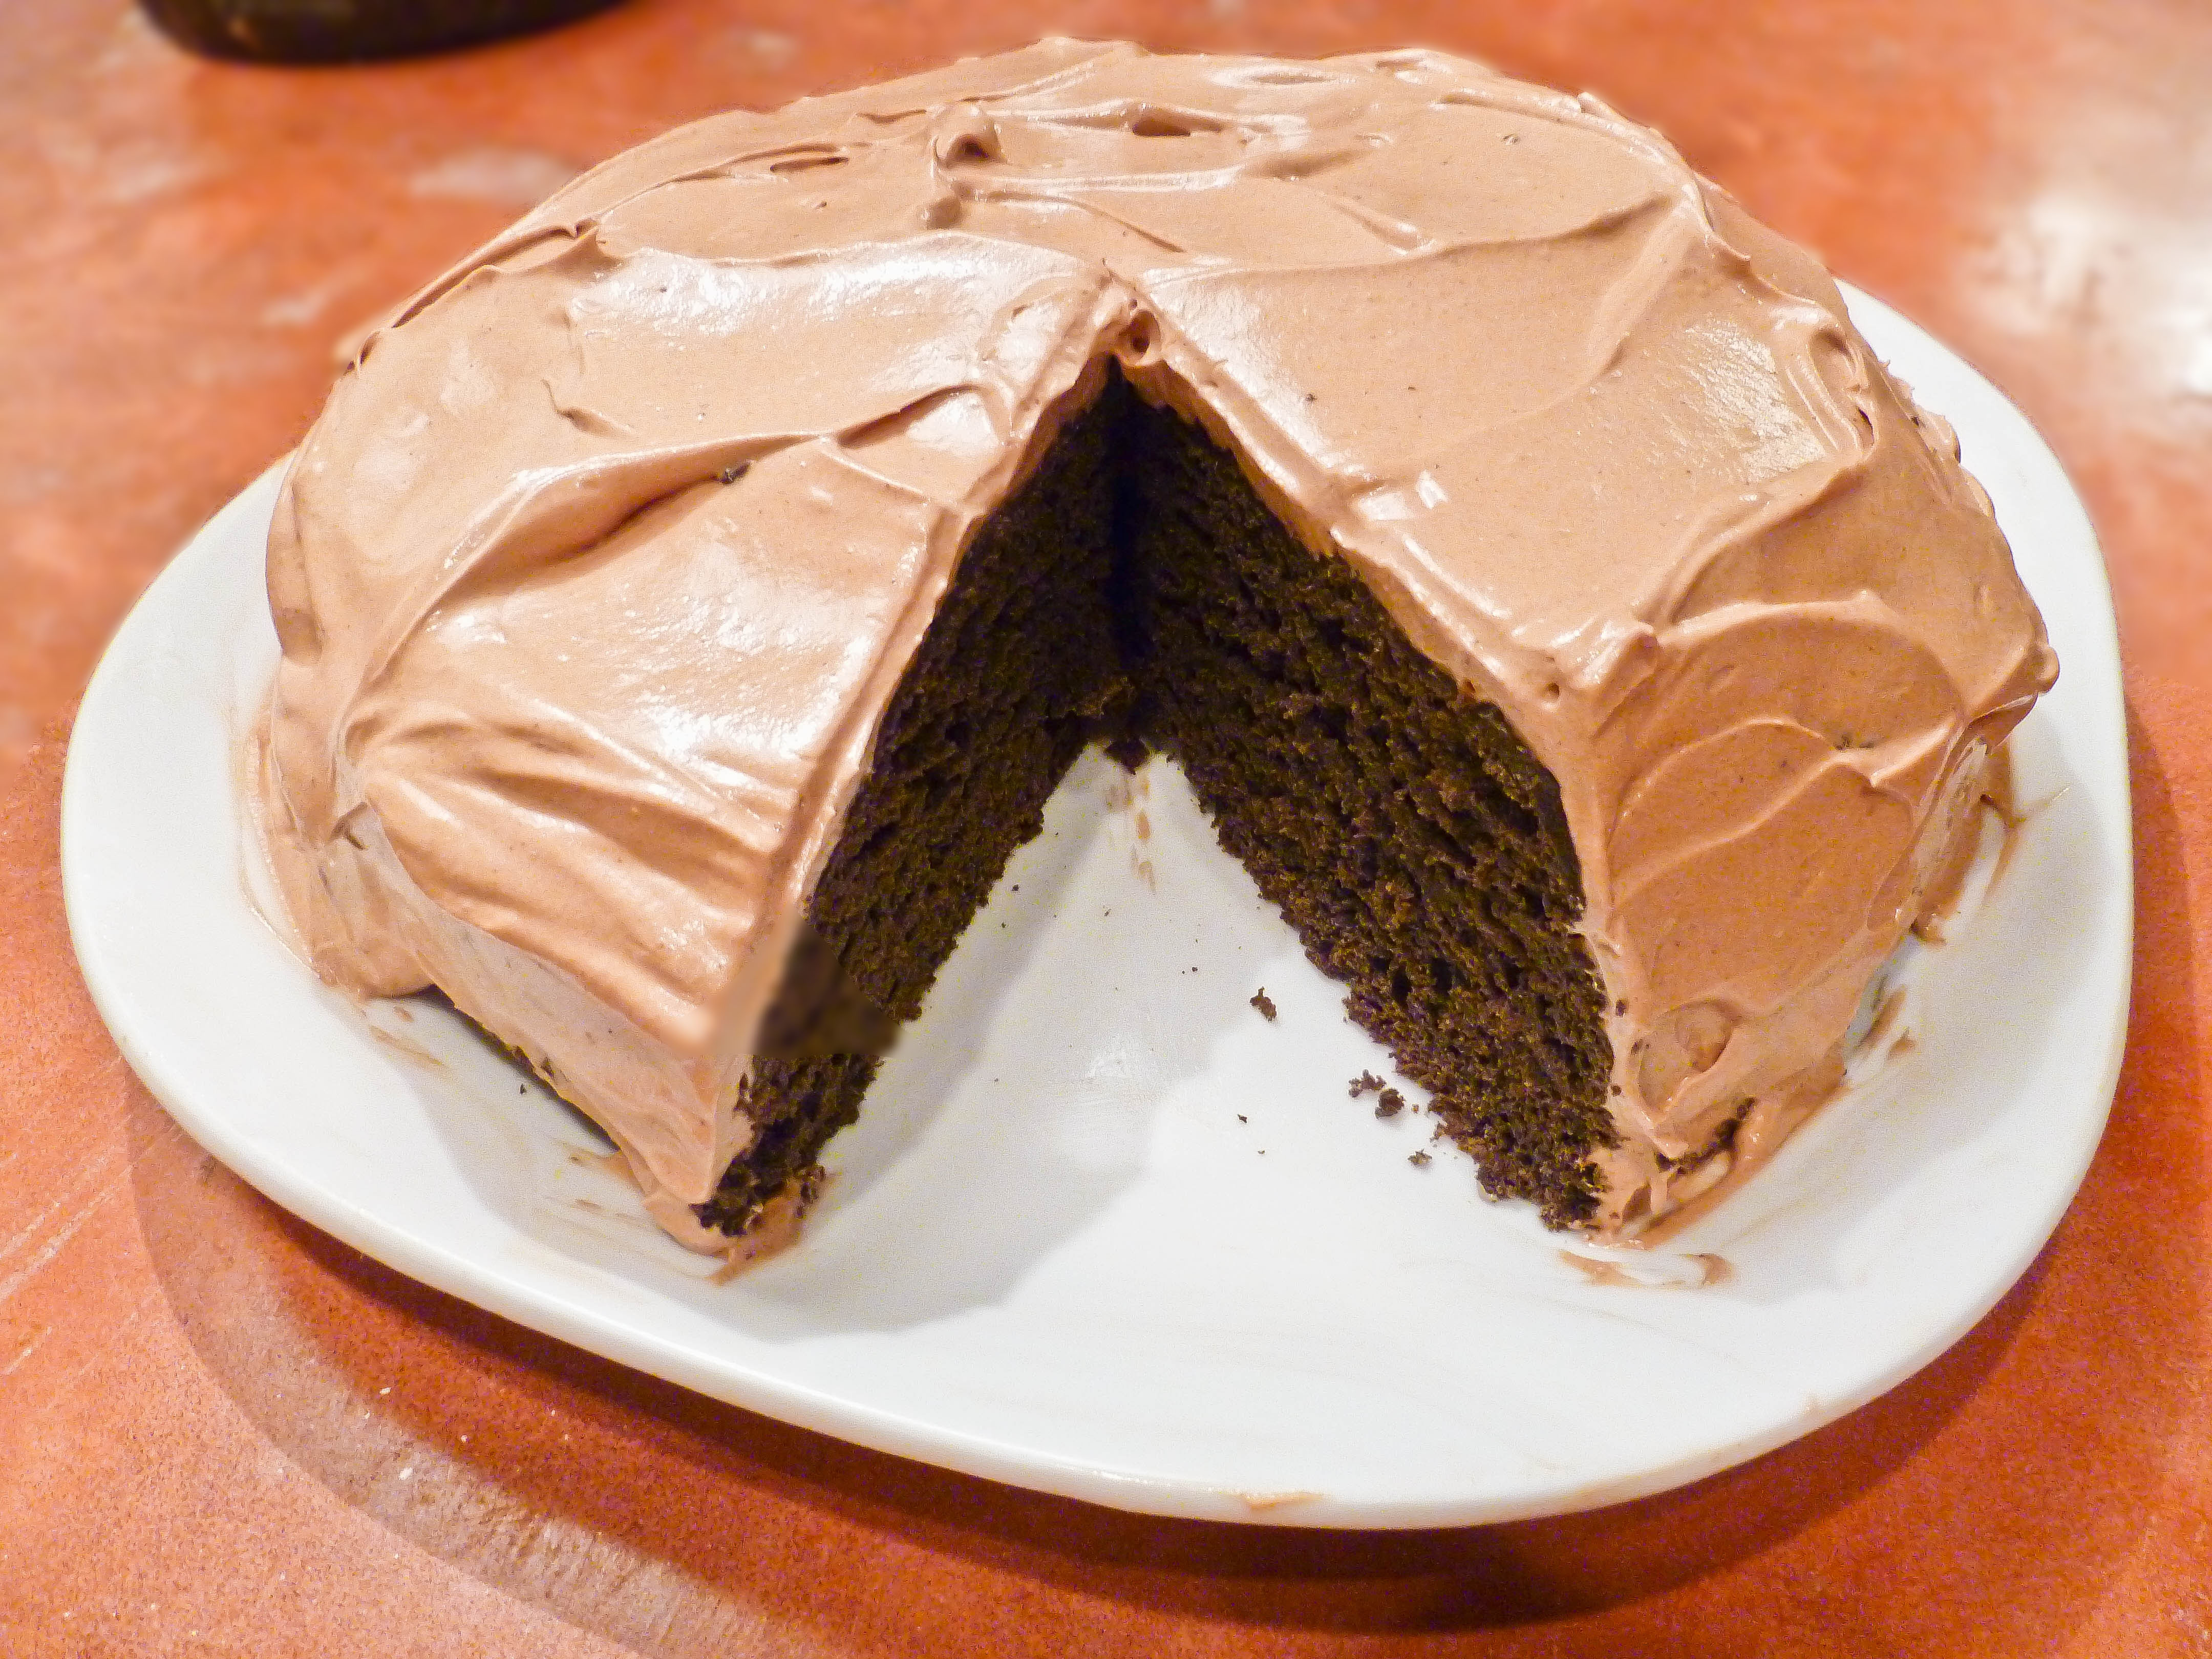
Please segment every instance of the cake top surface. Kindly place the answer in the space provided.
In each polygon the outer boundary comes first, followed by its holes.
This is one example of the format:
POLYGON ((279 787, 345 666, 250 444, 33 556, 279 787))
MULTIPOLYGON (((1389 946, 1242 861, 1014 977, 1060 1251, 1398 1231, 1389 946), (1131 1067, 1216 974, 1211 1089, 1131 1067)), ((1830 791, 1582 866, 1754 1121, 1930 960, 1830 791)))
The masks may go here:
MULTIPOLYGON (((319 969, 365 992, 409 989, 429 978, 413 896, 542 964, 691 1066, 702 1100, 726 1093, 888 696, 972 532, 1115 358, 1145 393, 1205 421, 1310 546, 1348 558, 1418 647, 1503 711, 1559 781, 1589 898, 1583 927, 1613 997, 1626 1106, 1656 1146, 1686 1146, 1850 976, 1928 878, 1941 789, 1967 751, 1996 743, 2054 672, 2039 621, 1956 447, 1872 360, 1823 271, 1694 174, 1663 141, 1601 106, 1425 51, 1291 63, 1055 41, 903 81, 683 127, 593 169, 433 284, 368 342, 294 465, 271 547, 271 596, 284 646, 269 750, 278 870, 319 969)), ((684 1190, 744 1132, 713 1105, 699 1126, 642 1120, 624 1139, 684 1190)))

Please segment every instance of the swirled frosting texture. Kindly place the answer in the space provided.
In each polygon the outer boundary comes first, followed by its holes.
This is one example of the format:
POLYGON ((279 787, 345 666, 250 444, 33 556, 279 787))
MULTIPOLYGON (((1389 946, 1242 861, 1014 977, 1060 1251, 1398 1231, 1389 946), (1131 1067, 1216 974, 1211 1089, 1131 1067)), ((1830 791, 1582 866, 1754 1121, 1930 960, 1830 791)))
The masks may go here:
POLYGON ((590 172, 427 289, 364 346, 293 465, 270 546, 270 589, 283 646, 264 777, 275 862, 316 968, 363 994, 440 985, 611 1129, 674 1230, 750 1137, 737 1088, 799 915, 869 757, 874 726, 971 534, 1118 361, 1145 394, 1203 420, 1310 546, 1349 561, 1419 647, 1504 714, 1558 780, 1587 890, 1583 929, 1607 988, 1620 1147, 1606 1154, 1607 1228, 1636 1225, 1751 1104, 1746 1146, 1773 1139, 1832 1057, 1869 976, 1942 879, 1990 753, 2056 672, 2039 620, 1956 447, 1869 356, 1824 272, 1692 173, 1662 140, 1603 108, 1427 52, 1291 63, 1054 42, 900 82, 684 127, 590 172))

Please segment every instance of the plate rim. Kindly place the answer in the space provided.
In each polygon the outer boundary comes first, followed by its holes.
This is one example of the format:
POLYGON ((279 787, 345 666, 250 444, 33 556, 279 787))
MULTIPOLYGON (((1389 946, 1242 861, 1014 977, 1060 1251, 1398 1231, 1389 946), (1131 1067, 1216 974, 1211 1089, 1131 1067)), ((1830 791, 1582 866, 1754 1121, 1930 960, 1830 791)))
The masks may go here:
POLYGON ((61 809, 62 887, 73 945, 92 998, 123 1056, 161 1104, 199 1144, 281 1207, 399 1273, 541 1334, 742 1408, 881 1451, 1006 1484, 1145 1514, 1274 1525, 1382 1529, 1473 1524, 1592 1509, 1682 1486, 1765 1453, 1840 1418, 1917 1372, 1978 1324, 2040 1254, 2085 1177, 2107 1118, 2124 1055, 2133 960, 2133 854, 2124 696, 2108 573, 2079 495, 2047 443, 2012 402, 1957 352, 1888 306, 1844 284, 1854 319, 1871 336, 1916 337, 1976 389, 1974 425, 1990 418, 2012 427, 2002 438, 2062 492, 2088 559, 2075 577, 2092 582, 2099 605, 2063 667, 2098 702, 2118 787, 2099 825, 2118 837, 2108 855, 2126 875, 2103 900, 2118 958, 2094 1114, 2084 1112, 2069 1161, 2075 1166, 2048 1218, 2022 1231, 2021 1247, 1979 1298, 1809 1416, 1780 1421, 1618 1481, 1577 1486, 1566 1501, 1398 1506, 1352 1502, 1255 1509, 1218 1489, 1127 1474, 907 1417, 864 1401, 824 1395, 817 1387, 702 1353, 642 1327, 557 1304, 518 1276, 437 1248, 261 1150, 174 1074, 169 1057, 144 1045, 93 920, 100 906, 88 841, 96 833, 90 779, 140 641, 218 557, 225 533, 272 506, 289 456, 275 463, 216 512, 154 579, 109 642, 85 690, 66 757, 61 809))

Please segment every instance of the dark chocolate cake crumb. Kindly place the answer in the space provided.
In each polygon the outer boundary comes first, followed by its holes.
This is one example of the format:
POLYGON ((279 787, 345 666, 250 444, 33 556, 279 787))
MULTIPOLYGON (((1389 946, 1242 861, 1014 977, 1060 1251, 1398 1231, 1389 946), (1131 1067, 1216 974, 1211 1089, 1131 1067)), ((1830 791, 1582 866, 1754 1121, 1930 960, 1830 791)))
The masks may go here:
POLYGON ((1278 1017, 1278 1011, 1274 1003, 1267 995, 1264 988, 1261 988, 1249 1000, 1252 1006, 1259 1012, 1265 1019, 1273 1023, 1278 1017))
POLYGON ((1410 1155, 1407 1161, 1415 1168, 1425 1168, 1431 1163, 1431 1154, 1424 1149, 1410 1155))
POLYGON ((1385 1087, 1381 1091, 1374 1113, 1377 1118, 1387 1119, 1395 1115, 1406 1106, 1406 1101, 1401 1091, 1390 1087, 1385 1087))
MULTIPOLYGON (((1314 553, 1268 511, 1234 457, 1175 412, 1143 404, 1118 378, 976 534, 878 727, 874 756, 808 907, 838 983, 896 1024, 909 1018, 1017 846, 1037 834, 1051 789, 1086 744, 1101 740, 1125 768, 1156 750, 1176 758, 1220 842, 1297 931, 1310 960, 1346 987, 1347 1012, 1392 1052, 1395 1071, 1426 1089, 1443 1134, 1474 1155, 1486 1191, 1534 1200, 1555 1226, 1589 1220, 1598 1204, 1595 1152, 1618 1138, 1605 1103, 1613 1066, 1603 992, 1581 936, 1582 884, 1555 782, 1504 717, 1410 643, 1346 559, 1314 553)), ((879 1060, 873 1042, 758 1056, 740 1091, 756 1137, 699 1217, 734 1235, 778 1192, 801 1189, 824 1142, 854 1117, 879 1060)), ((1349 1092, 1376 1095, 1381 1115, 1403 1109, 1404 1098, 1364 1073, 1349 1092)))
MULTIPOLYGON (((937 972, 998 880, 1014 849, 1039 833, 1047 798, 1097 730, 1093 714, 1122 677, 1108 591, 1114 582, 1116 454, 1131 394, 1118 385, 1060 434, 1048 465, 1006 501, 970 544, 877 731, 874 762, 847 811, 841 836, 812 894, 805 921, 823 950, 824 975, 860 1005, 900 1024, 915 1018, 937 972)), ((740 1086, 741 1106, 757 1125, 754 1143, 696 1212, 706 1225, 740 1237, 767 1202, 790 1186, 805 1200, 821 1147, 856 1115, 881 1058, 872 1042, 816 1043, 759 1057, 740 1086)), ((811 988, 788 974, 776 1000, 802 1000, 811 988)))
POLYGON ((1313 963, 1345 986, 1352 1018, 1390 1048, 1396 1072, 1425 1087, 1445 1135, 1474 1156, 1486 1191, 1534 1200, 1554 1226, 1590 1220, 1598 1206, 1595 1152, 1618 1141, 1605 1097, 1612 1067, 1604 991, 1581 935, 1582 883, 1557 784, 1503 714, 1411 643, 1347 559, 1311 550, 1267 507, 1235 457, 1173 410, 1132 406, 1124 516, 1129 534, 1139 730, 1178 761, 1220 842, 1292 926, 1313 963))
POLYGON ((1112 738, 1104 747, 1104 753, 1126 772, 1134 774, 1149 757, 1151 750, 1143 739, 1130 732, 1124 732, 1112 738))

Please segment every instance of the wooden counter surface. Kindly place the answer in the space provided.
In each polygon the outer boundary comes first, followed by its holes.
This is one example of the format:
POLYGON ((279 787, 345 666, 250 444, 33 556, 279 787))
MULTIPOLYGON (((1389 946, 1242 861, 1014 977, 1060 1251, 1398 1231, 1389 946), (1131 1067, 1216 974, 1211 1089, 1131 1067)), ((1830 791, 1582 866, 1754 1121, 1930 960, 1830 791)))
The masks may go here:
POLYGON ((118 0, 8 0, 0 9, 0 1655, 1064 1656, 2112 1656, 2212 1655, 2212 12, 2197 0, 638 0, 562 33, 410 65, 305 72, 210 64, 179 53, 118 0), (1052 33, 1301 53, 1432 43, 1607 99, 1666 130, 1698 167, 1983 367, 2048 434, 2089 501, 2118 591, 2132 719, 2139 924, 2130 1048, 2108 1135, 2075 1208, 2025 1280, 1954 1351, 1892 1395, 1788 1448, 1684 1491, 1583 1517, 1460 1531, 1365 1536, 1152 1522, 1012 1491, 843 1446, 643 1379, 421 1289, 282 1214, 197 1149, 125 1067, 77 977, 60 904, 55 820, 71 708, 106 635, 178 544, 305 429, 332 374, 332 343, 579 168, 682 118, 905 71, 1052 33))

